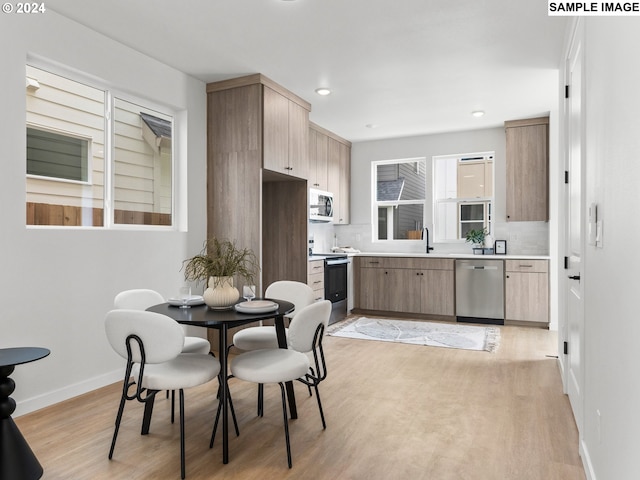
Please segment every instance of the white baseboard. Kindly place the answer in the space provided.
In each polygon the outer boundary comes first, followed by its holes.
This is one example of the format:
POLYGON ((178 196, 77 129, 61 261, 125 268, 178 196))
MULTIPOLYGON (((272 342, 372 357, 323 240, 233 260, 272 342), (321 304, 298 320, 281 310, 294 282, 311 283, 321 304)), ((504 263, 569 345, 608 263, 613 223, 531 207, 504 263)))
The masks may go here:
POLYGON ((114 383, 122 381, 122 370, 117 370, 112 372, 78 383, 28 399, 20 401, 11 417, 15 418, 69 399, 97 389, 114 383))
POLYGON ((580 443, 579 452, 582 460, 583 466, 587 480, 597 480, 590 457, 586 444, 581 439, 580 443))

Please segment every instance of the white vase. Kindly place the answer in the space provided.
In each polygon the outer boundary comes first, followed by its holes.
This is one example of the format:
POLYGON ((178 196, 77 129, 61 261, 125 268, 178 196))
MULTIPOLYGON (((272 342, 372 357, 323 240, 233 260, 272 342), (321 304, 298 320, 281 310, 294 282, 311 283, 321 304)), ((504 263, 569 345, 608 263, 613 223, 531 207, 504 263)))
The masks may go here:
POLYGON ((236 303, 239 298, 239 291, 233 285, 233 277, 229 276, 224 277, 210 277, 208 283, 208 288, 204 291, 203 298, 206 304, 213 309, 229 309, 236 303))

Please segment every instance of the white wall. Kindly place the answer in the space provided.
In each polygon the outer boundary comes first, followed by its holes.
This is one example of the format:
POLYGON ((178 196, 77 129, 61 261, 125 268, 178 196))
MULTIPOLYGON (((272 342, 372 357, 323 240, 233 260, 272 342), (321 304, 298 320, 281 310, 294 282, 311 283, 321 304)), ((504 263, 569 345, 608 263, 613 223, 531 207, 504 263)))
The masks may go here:
MULTIPOLYGON (((37 15, 0 15, 1 72, 0 81, 2 172, 0 179, 0 250, 1 254, 0 287, 2 305, 0 347, 41 346, 51 349, 51 355, 43 360, 17 367, 12 377, 17 383, 13 398, 18 402, 18 415, 119 380, 122 372, 122 361, 113 353, 106 340, 103 325, 104 314, 111 308, 114 295, 120 290, 139 287, 154 288, 167 297, 175 294, 182 280, 182 260, 200 250, 206 234, 206 185, 204 176, 206 161, 206 96, 204 84, 50 11, 37 15), (148 231, 60 229, 26 229, 25 224, 25 65, 28 55, 41 57, 91 75, 102 82, 148 100, 169 105, 178 111, 179 158, 188 161, 188 177, 184 169, 177 183, 177 198, 188 198, 188 233, 186 216, 180 217, 181 231, 152 232, 148 231)), ((178 214, 187 212, 184 202, 178 214)))
MULTIPOLYGON (((426 157, 427 161, 427 176, 429 185, 432 177, 432 156, 491 151, 495 151, 494 216, 494 239, 507 239, 509 253, 549 255, 549 224, 545 222, 506 222, 506 188, 505 135, 503 126, 496 128, 475 130, 354 143, 352 147, 351 170, 351 225, 347 227, 339 226, 335 227, 340 245, 350 245, 363 251, 386 252, 406 252, 411 253, 424 252, 424 242, 418 241, 373 242, 371 230, 371 162, 379 160, 426 157)), ((470 245, 463 243, 436 243, 434 253, 470 253, 470 245)), ((432 196, 428 194, 426 226, 433 232, 432 209, 432 196)))
POLYGON ((640 57, 637 52, 640 41, 640 21, 636 18, 587 18, 585 24, 586 152, 586 203, 597 202, 603 223, 603 249, 585 245, 583 274, 585 315, 584 336, 584 417, 582 439, 589 476, 594 480, 630 480, 640 478, 640 368, 640 313, 638 308, 640 257, 636 248, 640 234, 640 224, 637 220, 636 206, 640 196, 638 187, 640 175, 640 123, 637 116, 640 111, 640 57), (602 415, 599 423, 596 411, 602 415))

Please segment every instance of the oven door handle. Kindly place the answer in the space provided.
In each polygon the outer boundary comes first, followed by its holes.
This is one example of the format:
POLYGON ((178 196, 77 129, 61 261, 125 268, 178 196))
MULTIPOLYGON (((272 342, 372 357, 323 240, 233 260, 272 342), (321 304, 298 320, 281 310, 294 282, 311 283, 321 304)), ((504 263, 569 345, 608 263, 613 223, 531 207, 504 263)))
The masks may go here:
POLYGON ((332 266, 336 265, 349 264, 351 260, 347 259, 337 259, 335 260, 325 260, 327 266, 332 266))

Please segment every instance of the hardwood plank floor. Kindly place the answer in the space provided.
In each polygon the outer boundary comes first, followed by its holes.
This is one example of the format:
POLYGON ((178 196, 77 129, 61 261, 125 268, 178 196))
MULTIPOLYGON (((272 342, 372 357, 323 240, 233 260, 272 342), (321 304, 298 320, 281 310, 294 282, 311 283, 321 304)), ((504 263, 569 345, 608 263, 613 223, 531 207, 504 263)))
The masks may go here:
MULTIPOLYGON (((241 436, 230 435, 230 464, 222 464, 220 433, 212 450, 208 445, 215 412, 216 382, 185 392, 186 418, 187 479, 345 479, 530 480, 585 480, 585 476, 578 453, 578 435, 567 398, 563 393, 555 357, 556 334, 539 328, 501 327, 501 343, 496 353, 429 347, 331 337, 324 338, 329 375, 320 388, 328 427, 323 432, 315 400, 300 383, 295 386, 300 418, 290 422, 293 468, 287 468, 279 388, 272 385, 265 387, 265 417, 256 417, 256 386, 233 379, 230 383, 241 432, 241 436)), ((179 423, 170 424, 170 402, 159 393, 149 436, 140 436, 142 406, 134 402, 127 402, 113 460, 107 459, 120 392, 119 383, 15 419, 45 470, 44 480, 180 478, 179 423)))

